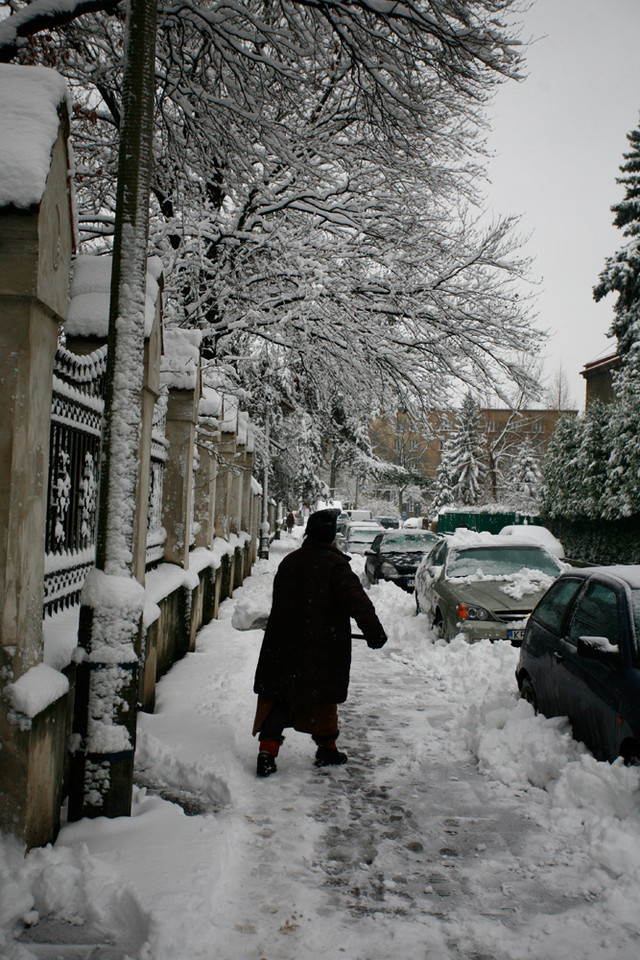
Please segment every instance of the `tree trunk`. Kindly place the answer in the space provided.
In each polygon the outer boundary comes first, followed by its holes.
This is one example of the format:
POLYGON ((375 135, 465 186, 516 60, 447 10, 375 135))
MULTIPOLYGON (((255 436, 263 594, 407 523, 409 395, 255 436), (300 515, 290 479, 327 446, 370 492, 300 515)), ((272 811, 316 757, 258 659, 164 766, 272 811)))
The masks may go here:
POLYGON ((80 643, 87 651, 78 671, 75 732, 79 734, 81 745, 74 755, 70 789, 69 818, 130 815, 131 805, 137 693, 137 676, 145 589, 133 577, 133 542, 141 415, 150 182, 152 167, 152 140, 155 88, 156 0, 130 0, 125 48, 123 88, 123 123, 121 129, 109 320, 109 338, 95 570, 88 577, 82 599, 80 643))

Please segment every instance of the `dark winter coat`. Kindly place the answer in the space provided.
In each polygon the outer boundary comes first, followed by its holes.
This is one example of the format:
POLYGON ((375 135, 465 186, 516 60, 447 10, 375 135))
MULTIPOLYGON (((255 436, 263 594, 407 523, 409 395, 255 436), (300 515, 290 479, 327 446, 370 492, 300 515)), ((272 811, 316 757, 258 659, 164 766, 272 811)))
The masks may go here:
POLYGON ((351 634, 350 617, 354 618, 370 647, 381 647, 386 641, 386 635, 373 606, 358 578, 351 570, 348 557, 333 545, 306 538, 301 548, 286 556, 279 566, 274 582, 272 607, 266 628, 255 677, 254 691, 267 699, 310 704, 342 703, 347 697, 351 658, 351 634))

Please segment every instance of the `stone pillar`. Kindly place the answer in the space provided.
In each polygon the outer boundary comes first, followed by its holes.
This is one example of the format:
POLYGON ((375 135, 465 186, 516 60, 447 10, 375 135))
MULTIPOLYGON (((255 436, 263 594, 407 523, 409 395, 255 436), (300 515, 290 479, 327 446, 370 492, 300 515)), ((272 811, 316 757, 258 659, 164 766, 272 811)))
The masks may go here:
POLYGON ((132 572, 140 584, 145 584, 151 454, 154 408, 160 394, 160 386, 159 382, 162 348, 162 298, 160 292, 156 301, 153 322, 149 335, 145 336, 143 386, 141 392, 141 430, 139 446, 138 473, 136 496, 136 509, 134 523, 133 565, 132 572))
POLYGON ((166 438, 169 442, 169 453, 165 468, 163 487, 163 525, 167 534, 165 545, 164 559, 188 570, 191 528, 195 437, 200 396, 200 372, 199 345, 201 336, 198 331, 175 329, 165 333, 165 355, 162 366, 161 380, 169 389, 166 423, 166 438))
POLYGON ((195 490, 194 519, 198 527, 195 539, 195 546, 211 549, 215 535, 215 512, 218 465, 215 453, 220 439, 220 431, 217 422, 210 419, 200 417, 197 432, 197 442, 200 458, 200 465, 196 477, 195 490))
POLYGON ((229 533, 239 535, 241 528, 241 515, 243 499, 244 459, 244 448, 236 446, 236 453, 233 463, 233 468, 231 474, 231 489, 229 505, 229 533))
POLYGON ((32 68, 2 64, 0 77, 20 78, 20 96, 4 105, 18 117, 50 115, 51 140, 32 138, 20 143, 24 124, 5 130, 6 144, 0 148, 0 163, 5 163, 4 148, 18 161, 22 151, 31 161, 13 194, 9 177, 0 196, 0 390, 2 394, 2 415, 0 419, 0 677, 4 695, 0 700, 0 827, 18 835, 28 846, 54 840, 58 827, 65 725, 58 707, 66 701, 68 683, 65 677, 43 665, 42 609, 44 574, 44 550, 53 364, 59 327, 66 317, 73 232, 68 175, 66 94, 64 80, 53 71, 32 68), (41 692, 47 691, 37 714, 26 713, 30 689, 41 692), (40 169, 49 173, 40 180, 40 169))
POLYGON ((218 449, 219 464, 216 488, 215 535, 228 541, 231 531, 230 519, 233 471, 233 465, 236 453, 236 439, 234 430, 233 434, 222 432, 218 449))
POLYGON ((217 453, 221 438, 219 418, 222 412, 222 398, 212 388, 204 386, 199 407, 200 414, 196 436, 196 441, 200 459, 200 466, 196 476, 195 493, 194 518, 198 526, 195 542, 196 547, 211 549, 215 535, 215 521, 218 466, 217 453))
POLYGON ((255 457, 253 449, 247 449, 244 456, 242 483, 241 529, 251 535, 252 501, 252 482, 254 462, 255 457))

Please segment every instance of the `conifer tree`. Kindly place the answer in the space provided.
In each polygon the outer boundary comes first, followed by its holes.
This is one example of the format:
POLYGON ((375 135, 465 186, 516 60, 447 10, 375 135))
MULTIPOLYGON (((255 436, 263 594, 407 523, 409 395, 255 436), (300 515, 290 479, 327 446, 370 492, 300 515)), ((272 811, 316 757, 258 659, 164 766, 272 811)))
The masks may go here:
POLYGON ((609 471, 609 461, 612 450, 612 441, 610 421, 616 404, 605 404, 598 399, 589 403, 582 424, 582 433, 580 446, 576 459, 576 470, 582 486, 582 506, 585 515, 591 518, 599 518, 607 512, 603 497, 607 483, 607 478, 609 471))
POLYGON ((622 175, 617 178, 617 183, 625 187, 625 197, 610 208, 614 215, 613 224, 621 229, 626 242, 613 257, 607 258, 600 279, 593 292, 595 301, 599 301, 610 293, 617 293, 618 297, 614 307, 615 316, 610 332, 618 339, 618 351, 621 356, 626 356, 634 343, 640 336, 638 321, 640 308, 640 129, 636 128, 626 136, 631 146, 629 152, 623 154, 624 161, 620 168, 622 175))
POLYGON ((567 414, 558 419, 555 429, 548 446, 542 469, 542 481, 540 491, 540 502, 541 512, 552 518, 566 515, 571 516, 584 516, 583 507, 583 490, 582 479, 578 473, 577 466, 584 428, 582 420, 567 414))
POLYGON ((441 452, 440 460, 437 468, 434 487, 433 510, 434 514, 437 514, 440 508, 454 504, 454 487, 455 481, 452 468, 453 444, 451 439, 447 439, 444 443, 441 452))
POLYGON ((640 512, 640 216, 640 127, 627 135, 630 147, 620 168, 622 176, 616 179, 625 189, 625 197, 611 208, 614 215, 614 224, 622 230, 626 242, 614 256, 607 259, 599 283, 594 289, 594 297, 598 301, 612 291, 618 294, 614 309, 615 316, 611 329, 618 342, 618 352, 622 359, 621 369, 614 374, 614 389, 616 397, 609 410, 608 422, 611 445, 601 503, 601 515, 610 518, 625 516, 640 512))
POLYGON ((609 432, 611 448, 606 470, 606 479, 602 499, 602 514, 605 518, 614 519, 640 513, 640 343, 636 343, 632 348, 623 369, 615 376, 614 388, 616 392, 616 400, 610 405, 609 422, 609 432))
POLYGON ((454 498, 467 506, 477 504, 481 498, 487 472, 480 428, 480 411, 477 403, 469 391, 463 402, 457 417, 457 427, 452 439, 452 449, 451 466, 453 482, 454 498))
POLYGON ((523 512, 529 512, 536 508, 539 489, 541 482, 541 468, 539 459, 536 455, 529 439, 525 438, 520 447, 518 455, 512 462, 508 484, 508 500, 512 506, 523 512))

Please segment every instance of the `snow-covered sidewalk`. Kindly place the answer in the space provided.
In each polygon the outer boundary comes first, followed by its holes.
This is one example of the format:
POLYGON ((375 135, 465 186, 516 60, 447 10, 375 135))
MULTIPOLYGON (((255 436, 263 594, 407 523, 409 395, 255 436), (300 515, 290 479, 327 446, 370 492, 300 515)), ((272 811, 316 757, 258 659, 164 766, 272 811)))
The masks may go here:
POLYGON ((159 684, 155 714, 140 715, 133 817, 65 825, 55 846, 19 862, 9 845, 0 846, 0 920, 4 922, 6 955, 24 960, 32 955, 9 939, 11 921, 40 912, 115 928, 131 955, 162 960, 359 960, 483 958, 494 960, 637 960, 640 933, 640 770, 598 763, 569 736, 566 721, 534 717, 529 706, 517 699, 514 675, 517 651, 505 644, 434 643, 423 615, 415 616, 415 600, 388 583, 371 588, 371 596, 391 638, 383 651, 373 651, 355 640, 350 699, 341 709, 341 745, 351 757, 345 768, 317 769, 314 764, 311 738, 290 731, 280 754, 278 773, 265 781, 255 777, 257 744, 250 734, 255 703, 252 682, 262 631, 241 629, 269 606, 272 577, 284 551, 297 545, 298 530, 272 545, 271 560, 256 563, 252 577, 221 608, 220 617, 200 632, 196 651, 178 663, 159 684))

